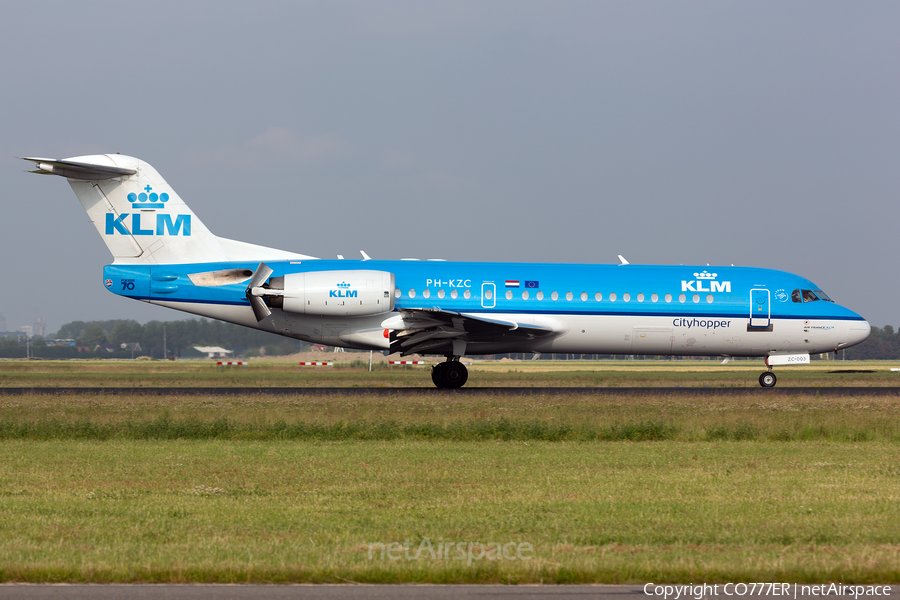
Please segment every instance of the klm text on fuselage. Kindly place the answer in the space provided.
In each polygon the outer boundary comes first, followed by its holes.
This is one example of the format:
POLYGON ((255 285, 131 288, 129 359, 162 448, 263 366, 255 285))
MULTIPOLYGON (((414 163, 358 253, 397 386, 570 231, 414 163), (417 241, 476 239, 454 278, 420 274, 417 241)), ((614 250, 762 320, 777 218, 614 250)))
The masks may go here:
POLYGON ((731 281, 708 281, 709 285, 710 286, 704 287, 705 280, 692 280, 690 281, 682 280, 682 292, 722 292, 731 293, 731 281))

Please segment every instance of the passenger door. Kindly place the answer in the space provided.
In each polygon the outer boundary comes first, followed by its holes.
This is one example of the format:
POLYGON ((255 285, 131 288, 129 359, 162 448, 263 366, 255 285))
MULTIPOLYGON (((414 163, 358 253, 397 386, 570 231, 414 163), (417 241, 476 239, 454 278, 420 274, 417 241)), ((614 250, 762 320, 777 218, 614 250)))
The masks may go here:
POLYGON ((771 310, 770 293, 768 289, 751 289, 751 295, 750 318, 750 326, 756 328, 764 328, 769 327, 770 323, 771 310))

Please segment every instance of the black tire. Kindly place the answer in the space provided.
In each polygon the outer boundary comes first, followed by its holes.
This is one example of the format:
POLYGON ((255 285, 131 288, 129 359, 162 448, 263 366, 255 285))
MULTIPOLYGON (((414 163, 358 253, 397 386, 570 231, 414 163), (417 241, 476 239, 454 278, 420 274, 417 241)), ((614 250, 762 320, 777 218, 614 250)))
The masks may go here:
POLYGON ((777 379, 774 373, 770 372, 765 372, 760 375, 759 380, 760 385, 765 388, 771 388, 776 385, 777 379))
POLYGON ((460 388, 466 383, 468 375, 467 368, 461 363, 457 361, 447 361, 449 362, 443 363, 444 367, 443 377, 444 387, 451 388, 460 388))
POLYGON ((447 387, 444 381, 444 376, 445 368, 446 363, 438 363, 433 366, 431 375, 433 383, 436 387, 441 388, 447 387))

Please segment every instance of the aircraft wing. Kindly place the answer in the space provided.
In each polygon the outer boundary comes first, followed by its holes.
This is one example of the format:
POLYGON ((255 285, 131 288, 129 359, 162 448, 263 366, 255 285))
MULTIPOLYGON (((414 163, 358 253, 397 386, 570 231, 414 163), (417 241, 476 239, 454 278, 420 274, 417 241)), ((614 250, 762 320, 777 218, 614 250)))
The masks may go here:
POLYGON ((390 331, 390 353, 400 352, 402 356, 417 353, 444 353, 461 354, 460 345, 464 348, 466 344, 482 342, 501 345, 507 343, 521 345, 522 341, 535 340, 558 333, 552 326, 529 324, 520 322, 489 318, 471 313, 464 313, 431 308, 411 308, 400 310, 399 314, 393 316, 381 324, 390 331))

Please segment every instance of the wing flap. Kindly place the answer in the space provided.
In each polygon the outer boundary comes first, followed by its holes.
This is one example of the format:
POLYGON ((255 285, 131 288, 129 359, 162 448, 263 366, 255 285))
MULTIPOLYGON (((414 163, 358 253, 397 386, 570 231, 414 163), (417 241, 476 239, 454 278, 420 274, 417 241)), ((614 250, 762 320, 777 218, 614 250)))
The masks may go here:
POLYGON ((520 345, 524 341, 542 338, 560 333, 551 326, 525 323, 488 317, 471 313, 463 313, 432 308, 401 309, 400 313, 384 321, 381 325, 390 331, 390 352, 399 352, 403 355, 427 352, 432 353, 453 353, 454 343, 464 342, 468 345, 482 343, 498 343, 497 339, 520 345))

